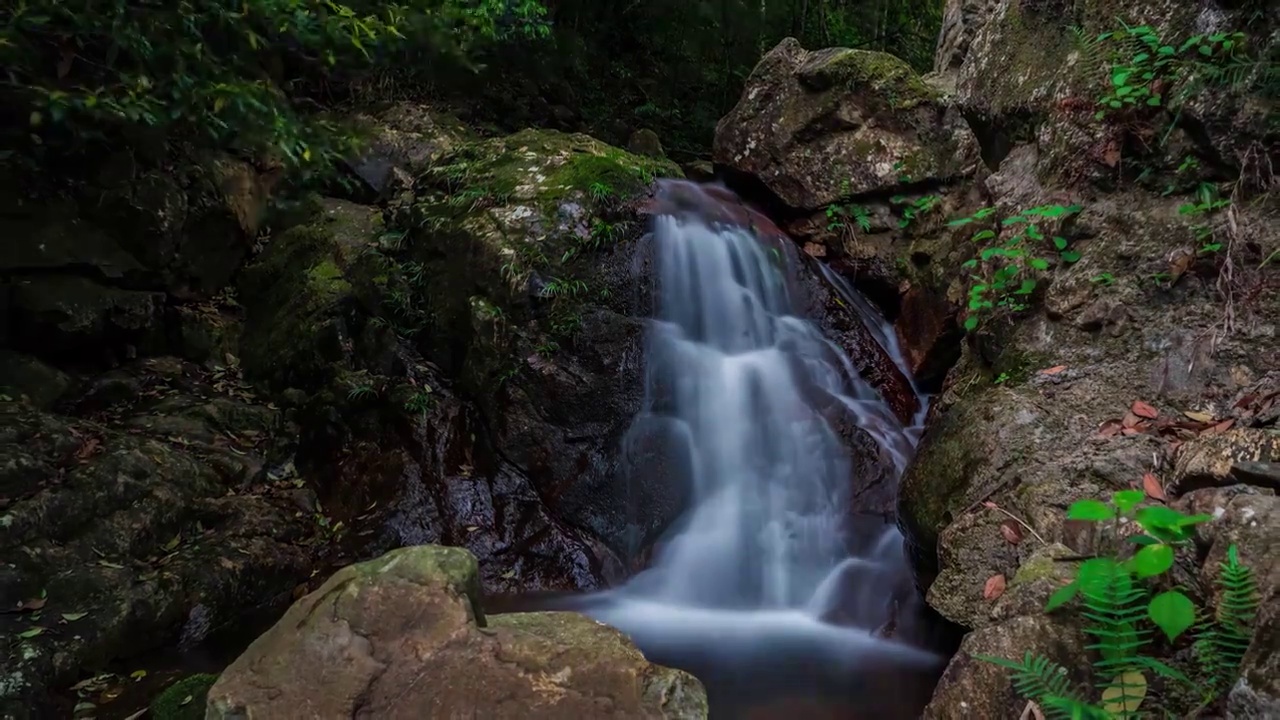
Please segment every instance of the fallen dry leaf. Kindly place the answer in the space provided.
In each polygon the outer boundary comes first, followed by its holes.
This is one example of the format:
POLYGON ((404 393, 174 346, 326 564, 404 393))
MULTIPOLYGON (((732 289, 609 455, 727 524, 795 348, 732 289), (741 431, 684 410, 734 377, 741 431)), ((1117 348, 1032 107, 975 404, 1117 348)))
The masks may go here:
POLYGON ((1127 427, 1122 429, 1121 433, 1126 436, 1134 436, 1140 434, 1140 432, 1137 428, 1127 427))
POLYGON ((989 600, 994 600, 1000 597, 1006 589, 1006 580, 1003 574, 998 574, 988 578, 984 585, 983 594, 984 599, 989 600))
POLYGON ((1011 519, 1007 519, 1000 525, 1000 531, 1005 540, 1011 544, 1016 545, 1022 541, 1023 537, 1022 529, 1018 523, 1011 519))
POLYGON ((1055 375, 1067 369, 1067 366, 1063 365, 1058 365, 1053 367, 1041 370, 1039 374, 1044 375, 1055 375))
POLYGON ((1122 423, 1118 420, 1112 419, 1104 422, 1099 426, 1096 436, 1102 438, 1109 438, 1119 434, 1123 427, 1122 423))
POLYGON ((1134 428, 1141 420, 1137 415, 1132 412, 1127 412, 1121 422, 1123 428, 1134 428))
POLYGON ((1034 701, 1029 701, 1020 716, 1019 720, 1046 720, 1046 717, 1040 707, 1034 701))
POLYGON ((1184 411, 1184 415, 1190 419, 1202 423, 1212 423, 1214 419, 1213 416, 1207 413, 1195 411, 1184 411))
POLYGON ((96 452, 100 445, 100 439, 91 437, 86 440, 76 452, 77 459, 81 460, 85 460, 96 452))
POLYGON ((1159 417, 1158 411, 1151 405, 1140 400, 1135 400, 1130 409, 1132 413, 1140 417, 1150 419, 1155 419, 1159 417))
POLYGON ((1229 418, 1212 427, 1206 428, 1199 433, 1202 435, 1219 435, 1231 429, 1232 426, 1236 424, 1235 418, 1229 418))
POLYGON ((1162 484, 1158 477, 1152 473, 1147 473, 1143 474, 1142 483, 1142 488, 1145 494, 1150 498, 1162 501, 1167 500, 1162 484))
POLYGON ((988 509, 998 509, 997 504, 993 502, 988 500, 982 502, 982 506, 988 509))

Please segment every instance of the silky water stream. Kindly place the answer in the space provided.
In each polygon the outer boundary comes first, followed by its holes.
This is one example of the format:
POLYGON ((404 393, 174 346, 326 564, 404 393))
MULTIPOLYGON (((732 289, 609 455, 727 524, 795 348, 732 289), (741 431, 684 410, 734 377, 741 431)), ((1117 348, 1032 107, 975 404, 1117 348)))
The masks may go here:
MULTIPOLYGON (((574 601, 574 607, 629 634, 652 661, 690 670, 707 684, 714 718, 917 718, 945 662, 948 642, 940 640, 912 586, 901 535, 888 518, 850 512, 850 494, 859 481, 849 449, 813 400, 817 396, 843 404, 859 427, 872 435, 895 475, 901 473, 915 446, 922 410, 912 428, 901 423, 844 352, 799 313, 792 282, 803 269, 791 245, 781 252, 759 238, 750 223, 726 222, 705 210, 733 197, 726 190, 681 183, 663 191, 695 197, 695 203, 658 204, 651 239, 656 272, 655 313, 648 339, 646 399, 640 418, 648 431, 660 424, 670 457, 684 458, 692 488, 691 507, 655 548, 649 566, 618 588, 574 601)), ((855 311, 884 351, 906 371, 891 325, 843 279, 818 265, 834 292, 855 311)))

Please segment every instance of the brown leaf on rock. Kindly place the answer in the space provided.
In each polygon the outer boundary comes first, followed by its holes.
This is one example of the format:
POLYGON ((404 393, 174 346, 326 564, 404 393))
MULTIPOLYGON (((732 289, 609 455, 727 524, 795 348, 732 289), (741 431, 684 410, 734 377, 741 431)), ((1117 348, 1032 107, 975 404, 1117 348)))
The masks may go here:
POLYGON ((1183 413, 1186 417, 1199 423, 1207 424, 1208 423, 1212 423, 1214 419, 1212 415, 1207 413, 1196 411, 1184 411, 1183 413))
POLYGON ((1127 412, 1121 421, 1121 423, 1123 428, 1134 428, 1141 420, 1137 415, 1132 412, 1127 412))
POLYGON ((1227 419, 1201 431, 1201 435, 1217 435, 1225 432, 1233 427, 1236 419, 1227 419))
POLYGON ((1145 494, 1150 498, 1162 501, 1168 500, 1162 484, 1158 477, 1152 473, 1147 473, 1143 474, 1142 483, 1142 488, 1145 494))
POLYGON ((1124 436, 1134 436, 1140 434, 1140 432, 1137 428, 1127 427, 1121 431, 1124 436))
POLYGON ((1015 521, 1011 519, 1007 519, 1000 525, 1000 531, 1005 540, 1011 544, 1016 545, 1022 541, 1023 537, 1021 526, 1015 521))
POLYGON ((1067 369, 1067 366, 1063 365, 1058 365, 1053 367, 1041 370, 1039 374, 1048 376, 1055 375, 1067 369))
POLYGON ((1132 413, 1140 417, 1154 420, 1159 417, 1159 412, 1152 405, 1140 400, 1135 400, 1130 409, 1132 413))
POLYGON ((981 503, 984 508, 991 509, 998 509, 997 504, 993 502, 988 500, 981 503))
POLYGON ((1123 428, 1122 422, 1119 420, 1112 419, 1103 422, 1099 427, 1095 437, 1104 438, 1108 438, 1113 437, 1119 434, 1123 428))
POLYGON ((76 452, 76 458, 83 461, 93 455, 98 451, 100 444, 100 439, 91 437, 86 440, 76 452))
POLYGON ((1006 589, 1006 580, 1003 574, 998 574, 988 578, 984 585, 983 594, 984 599, 989 600, 994 600, 1000 597, 1006 589))

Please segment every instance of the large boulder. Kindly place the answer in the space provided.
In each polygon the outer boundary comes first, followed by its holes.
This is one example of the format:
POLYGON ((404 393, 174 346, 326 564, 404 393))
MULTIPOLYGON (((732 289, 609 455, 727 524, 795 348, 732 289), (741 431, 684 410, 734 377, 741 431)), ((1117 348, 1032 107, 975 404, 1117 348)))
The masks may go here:
POLYGON ((241 276, 239 287, 247 315, 240 344, 246 376, 272 391, 297 401, 302 434, 297 463, 335 519, 357 529, 365 539, 359 552, 370 555, 406 544, 441 542, 467 547, 479 558, 486 589, 491 592, 597 588, 617 564, 610 553, 549 509, 524 472, 496 450, 487 423, 474 403, 451 386, 437 366, 419 355, 413 338, 425 328, 424 315, 409 315, 426 272, 398 261, 380 208, 325 198, 315 216, 275 238, 241 276))
POLYGON ((627 558, 652 541, 680 511, 686 489, 676 479, 657 475, 629 476, 643 470, 624 462, 618 451, 643 400, 643 336, 650 309, 651 265, 640 208, 656 177, 680 175, 669 161, 632 155, 583 135, 529 130, 463 147, 419 180, 415 203, 399 212, 394 226, 406 232, 404 262, 425 280, 410 284, 410 307, 401 316, 417 330, 412 339, 425 356, 457 379, 461 390, 476 400, 502 456, 527 477, 555 515, 593 535, 627 558))
POLYGON ((887 53, 843 48, 805 51, 795 39, 789 37, 767 54, 753 70, 739 103, 717 126, 714 145, 715 163, 758 180, 790 208, 814 212, 843 199, 922 182, 940 183, 970 173, 977 159, 977 145, 959 114, 948 110, 942 94, 919 77, 905 62, 887 53))
POLYGON ((254 400, 230 368, 212 371, 168 357, 134 363, 88 382, 86 391, 63 401, 69 415, 56 414, 6 399, 0 403, 0 602, 0 634, 13 640, 0 674, 0 716, 21 718, 40 717, 47 694, 109 664, 165 644, 193 644, 243 618, 247 609, 284 599, 312 571, 314 547, 322 541, 320 524, 294 502, 292 480, 280 467, 290 450, 280 442, 290 434, 280 411, 254 400))
POLYGON ((686 673, 649 663, 622 633, 578 614, 552 612, 486 616, 482 610, 476 559, 464 550, 433 545, 399 549, 377 559, 342 569, 317 590, 299 600, 272 629, 255 641, 221 676, 208 694, 208 719, 371 716, 394 718, 474 716, 494 719, 592 717, 696 720, 707 717, 707 699, 700 682, 686 673))

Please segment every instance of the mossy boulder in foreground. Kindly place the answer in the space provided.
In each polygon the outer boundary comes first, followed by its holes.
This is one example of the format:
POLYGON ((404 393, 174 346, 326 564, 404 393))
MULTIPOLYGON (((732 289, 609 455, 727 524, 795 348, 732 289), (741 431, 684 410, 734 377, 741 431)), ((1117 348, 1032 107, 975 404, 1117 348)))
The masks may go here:
POLYGON ((420 546, 395 550, 380 558, 341 569, 316 591, 298 601, 274 627, 256 641, 225 671, 209 693, 207 717, 213 720, 252 717, 334 717, 539 719, 577 718, 694 719, 707 717, 707 700, 700 682, 685 672, 649 663, 621 632, 575 613, 545 612, 485 617, 479 605, 479 573, 475 557, 460 548, 420 546))

